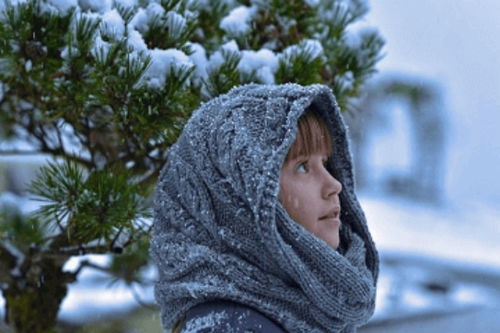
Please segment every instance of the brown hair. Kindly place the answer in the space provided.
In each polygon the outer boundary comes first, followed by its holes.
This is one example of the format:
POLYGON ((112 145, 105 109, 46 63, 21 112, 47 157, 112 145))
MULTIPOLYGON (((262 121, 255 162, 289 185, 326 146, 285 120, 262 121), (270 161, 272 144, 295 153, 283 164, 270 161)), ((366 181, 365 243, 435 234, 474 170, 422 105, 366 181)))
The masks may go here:
POLYGON ((298 122, 298 130, 296 138, 289 151, 285 159, 286 162, 299 156, 307 156, 311 154, 325 150, 329 157, 333 152, 332 139, 325 122, 318 114, 309 107, 299 119, 298 122))

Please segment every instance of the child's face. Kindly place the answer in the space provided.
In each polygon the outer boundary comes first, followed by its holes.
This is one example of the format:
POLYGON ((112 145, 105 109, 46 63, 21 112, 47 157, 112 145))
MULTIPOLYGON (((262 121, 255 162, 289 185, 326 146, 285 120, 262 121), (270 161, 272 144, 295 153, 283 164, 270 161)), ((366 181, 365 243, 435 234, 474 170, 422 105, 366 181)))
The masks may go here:
POLYGON ((339 246, 339 229, 341 224, 340 217, 340 205, 339 194, 342 189, 341 183, 334 178, 325 168, 325 163, 328 157, 326 152, 319 152, 304 156, 300 156, 286 161, 283 165, 280 174, 280 188, 279 199, 282 204, 292 219, 304 226, 307 230, 326 242, 335 249, 339 246))

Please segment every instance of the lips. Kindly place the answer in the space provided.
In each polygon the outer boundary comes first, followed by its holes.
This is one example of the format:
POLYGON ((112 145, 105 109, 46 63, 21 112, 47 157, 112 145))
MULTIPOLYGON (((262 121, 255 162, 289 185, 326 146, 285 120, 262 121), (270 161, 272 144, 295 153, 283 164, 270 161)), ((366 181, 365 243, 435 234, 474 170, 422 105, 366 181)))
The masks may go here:
POLYGON ((334 219, 339 219, 340 213, 340 208, 341 207, 337 206, 335 207, 327 212, 327 213, 319 218, 319 220, 334 219))

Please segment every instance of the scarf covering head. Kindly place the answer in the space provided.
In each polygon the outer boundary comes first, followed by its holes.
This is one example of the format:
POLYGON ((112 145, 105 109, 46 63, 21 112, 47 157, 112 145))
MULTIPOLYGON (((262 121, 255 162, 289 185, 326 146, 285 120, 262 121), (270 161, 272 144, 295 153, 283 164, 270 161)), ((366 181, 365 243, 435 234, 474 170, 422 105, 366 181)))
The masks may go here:
POLYGON ((178 140, 168 151, 167 163, 162 170, 156 192, 154 225, 151 243, 151 254, 160 274, 155 289, 155 297, 160 306, 163 326, 166 332, 191 306, 215 299, 230 300, 253 307, 280 324, 289 332, 351 332, 368 321, 374 311, 376 282, 378 274, 378 256, 363 214, 354 192, 352 165, 345 128, 335 99, 330 89, 322 85, 300 86, 295 84, 275 85, 250 84, 238 87, 200 106, 192 115, 178 140), (339 249, 335 250, 290 218, 278 200, 280 169, 297 134, 299 118, 309 106, 323 118, 332 137, 334 153, 327 163, 327 169, 344 186, 340 195, 342 224, 339 249))

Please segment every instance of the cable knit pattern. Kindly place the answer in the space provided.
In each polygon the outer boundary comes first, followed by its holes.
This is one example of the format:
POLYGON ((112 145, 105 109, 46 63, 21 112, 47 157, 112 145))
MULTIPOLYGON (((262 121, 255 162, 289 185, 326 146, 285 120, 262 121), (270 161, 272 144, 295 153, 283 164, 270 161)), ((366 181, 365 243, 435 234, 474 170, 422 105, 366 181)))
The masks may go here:
POLYGON ((323 85, 300 86, 295 84, 275 85, 260 85, 252 84, 234 88, 228 93, 201 105, 193 114, 176 143, 169 149, 167 162, 160 176, 155 199, 155 218, 150 251, 159 271, 159 280, 155 289, 156 298, 161 308, 162 322, 166 332, 181 315, 194 305, 214 299, 225 299, 252 306, 282 325, 289 332, 353 332, 370 318, 374 310, 376 283, 378 272, 378 256, 366 224, 366 220, 355 195, 352 166, 345 126, 331 90, 323 85), (333 140, 334 155, 329 159, 327 169, 344 185, 340 197, 342 209, 342 225, 339 250, 335 250, 291 219, 278 201, 280 168, 296 136, 298 119, 309 105, 324 118, 333 140))

